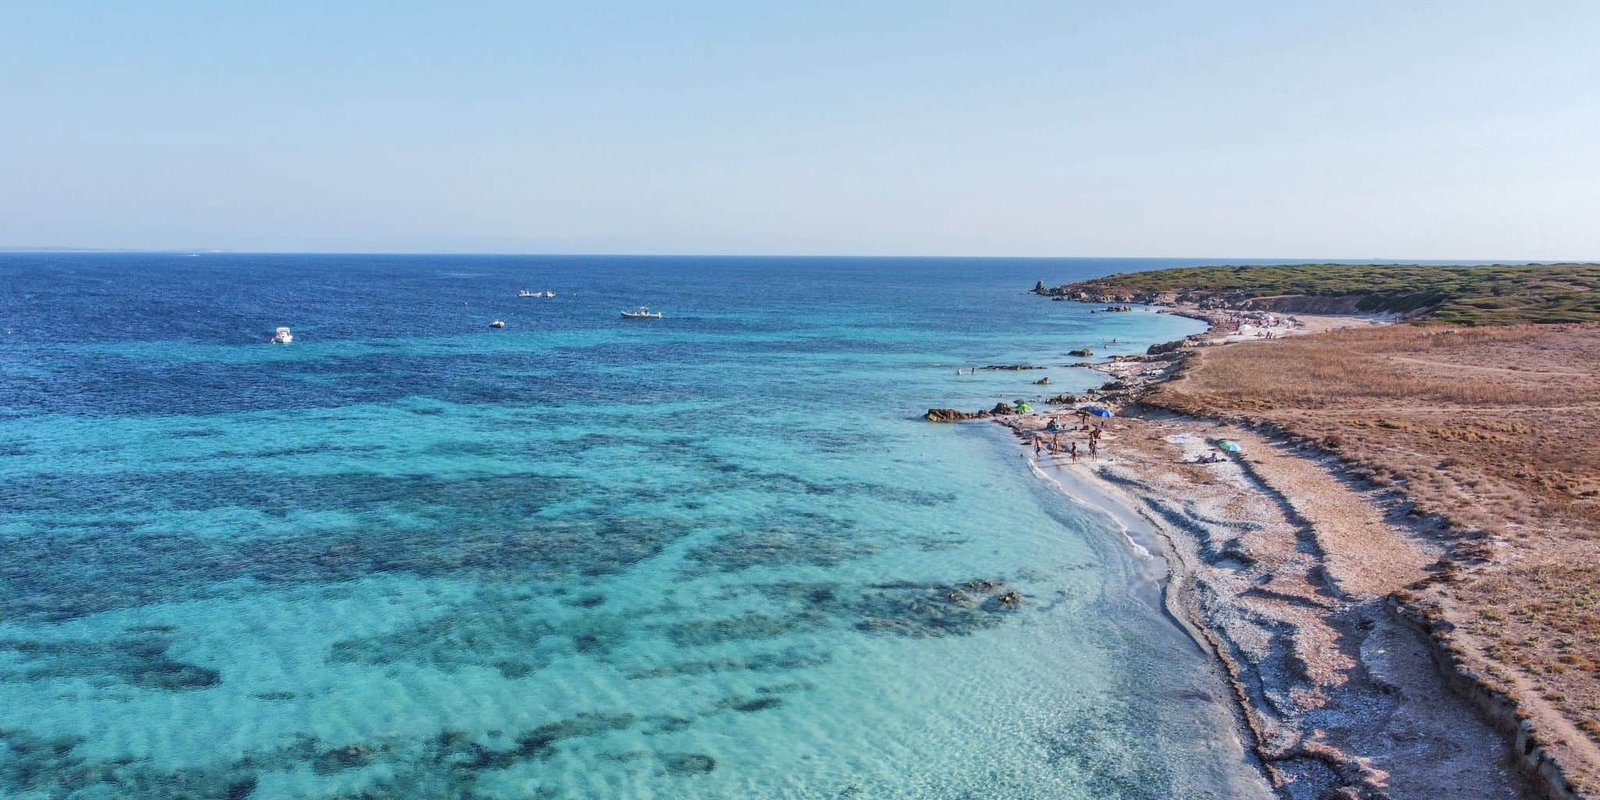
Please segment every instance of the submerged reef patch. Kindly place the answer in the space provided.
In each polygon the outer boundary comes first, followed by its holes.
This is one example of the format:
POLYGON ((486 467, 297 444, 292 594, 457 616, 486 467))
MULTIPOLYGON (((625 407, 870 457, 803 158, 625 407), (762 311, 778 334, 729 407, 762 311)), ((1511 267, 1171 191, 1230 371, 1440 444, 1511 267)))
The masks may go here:
POLYGON ((387 634, 346 639, 333 643, 329 656, 330 663, 380 665, 401 662, 416 663, 447 671, 470 667, 490 666, 508 678, 521 678, 548 664, 552 656, 538 647, 554 630, 548 624, 516 615, 486 613, 489 608, 475 608, 472 615, 450 614, 403 627, 387 634))
POLYGON ((831 620, 827 615, 817 610, 808 609, 779 617, 751 611, 731 618, 699 619, 667 626, 667 638, 680 647, 712 645, 735 641, 745 641, 777 638, 827 626, 831 620))
MULTIPOLYGON (((180 798, 243 800, 253 795, 263 774, 304 769, 326 778, 376 767, 360 790, 314 795, 329 798, 357 798, 476 797, 482 773, 511 768, 522 762, 548 760, 565 741, 624 730, 649 722, 652 729, 661 729, 661 720, 628 714, 591 713, 552 721, 517 734, 508 745, 490 746, 465 731, 446 729, 436 735, 419 737, 389 736, 355 743, 329 744, 308 736, 295 737, 282 746, 253 751, 239 758, 196 767, 162 769, 142 760, 121 756, 102 758, 86 754, 81 737, 52 737, 17 729, 0 729, 0 796, 25 796, 62 800, 82 798, 117 798, 121 800, 172 800, 180 798)), ((664 774, 683 776, 702 775, 715 769, 716 759, 709 754, 667 751, 638 754, 655 760, 664 774)))
POLYGON ((438 525, 309 531, 289 536, 228 539, 176 533, 152 534, 57 533, 0 537, 7 558, 0 561, 0 617, 27 622, 61 622, 101 612, 156 603, 190 600, 223 591, 217 584, 244 579, 277 586, 343 582, 378 574, 401 573, 425 577, 465 577, 487 582, 552 583, 579 577, 593 578, 620 572, 657 554, 689 530, 686 522, 601 513, 581 520, 522 519, 502 526, 476 519, 472 527, 453 527, 442 520, 438 525))
POLYGON ((763 527, 723 534, 690 550, 682 569, 691 576, 725 572, 736 572, 752 568, 798 565, 833 566, 881 552, 882 546, 864 540, 851 524, 841 519, 811 512, 802 512, 786 516, 763 527))
POLYGON ((0 640, 0 652, 12 653, 20 664, 14 667, 0 665, 0 681, 33 681, 67 679, 82 679, 94 682, 114 681, 139 688, 164 691, 185 691, 209 688, 221 684, 221 675, 216 669, 175 660, 167 654, 174 641, 166 630, 132 630, 122 637, 108 640, 0 640))
POLYGON ((281 748, 256 752, 236 760, 210 765, 165 770, 131 757, 96 758, 81 751, 86 740, 79 737, 52 737, 15 729, 0 729, 0 795, 47 798, 51 800, 174 800, 178 798, 218 798, 222 800, 244 800, 255 794, 260 772, 288 770, 314 756, 315 740, 301 739, 281 748))
POLYGON ((472 667, 491 667, 509 679, 521 679, 548 665, 558 657, 575 653, 603 660, 637 633, 639 620, 652 614, 651 610, 629 614, 595 611, 553 621, 525 601, 525 590, 485 588, 469 601, 455 604, 437 616, 403 625, 387 633, 346 638, 333 644, 328 657, 329 663, 380 665, 409 662, 449 672, 472 667))
POLYGON ((658 758, 668 774, 679 775, 694 775, 712 772, 716 766, 716 762, 714 758, 708 755, 699 753, 673 753, 659 753, 658 758))
POLYGON ((861 586, 833 583, 786 582, 759 585, 755 588, 769 598, 825 614, 868 634, 920 637, 967 635, 1003 624, 1011 613, 1023 608, 1027 601, 1024 595, 1002 582, 982 579, 959 583, 888 582, 861 586))
POLYGON ((734 711, 748 713, 774 708, 782 704, 782 698, 776 697, 731 697, 722 702, 725 707, 734 711))
POLYGON ((636 679, 699 675, 720 672, 774 672, 818 667, 830 662, 833 658, 825 652, 808 652, 796 649, 788 649, 779 652, 761 653, 740 657, 730 657, 673 663, 634 671, 628 676, 636 679))
MULTIPOLYGON (((256 470, 162 469, 156 482, 148 472, 128 471, 99 474, 53 473, 24 474, 13 479, 13 489, 0 504, 0 510, 16 513, 63 511, 78 514, 148 511, 151 505, 174 511, 201 511, 235 507, 279 517, 295 512, 319 510, 359 513, 399 509, 412 512, 465 508, 497 510, 497 515, 518 520, 538 512, 555 500, 578 495, 589 496, 592 489, 576 479, 536 471, 449 478, 426 474, 386 474, 354 472, 304 474, 256 470)), ((340 447, 329 444, 327 452, 338 452, 340 447)))

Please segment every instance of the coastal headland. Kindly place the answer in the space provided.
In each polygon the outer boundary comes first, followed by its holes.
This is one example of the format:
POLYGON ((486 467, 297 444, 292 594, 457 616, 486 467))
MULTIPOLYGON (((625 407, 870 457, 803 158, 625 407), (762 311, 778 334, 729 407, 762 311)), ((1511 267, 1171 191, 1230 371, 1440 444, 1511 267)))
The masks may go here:
POLYGON ((1600 452, 1600 265, 1509 267, 1307 266, 1194 268, 1123 275, 1034 291, 1048 297, 1106 305, 1151 304, 1208 321, 1210 330, 1137 356, 1084 364, 1112 378, 1089 395, 1049 398, 1055 409, 1029 415, 1001 406, 981 413, 931 409, 931 421, 987 416, 1017 432, 1045 475, 1117 500, 1147 520, 1167 545, 1169 609, 1219 661, 1233 686, 1243 728, 1273 786, 1290 798, 1600 797, 1600 452), (1096 457, 1051 452, 1086 438, 1085 422, 1103 428, 1096 457), (1114 418, 1085 418, 1077 412, 1085 403, 1112 409, 1114 418))

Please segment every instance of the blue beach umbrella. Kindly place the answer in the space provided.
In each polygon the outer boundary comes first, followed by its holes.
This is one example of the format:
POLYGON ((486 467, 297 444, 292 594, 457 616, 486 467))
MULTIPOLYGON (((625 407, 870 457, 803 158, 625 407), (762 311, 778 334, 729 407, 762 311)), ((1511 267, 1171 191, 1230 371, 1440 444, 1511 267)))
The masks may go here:
POLYGON ((1115 413, 1108 409, 1101 407, 1090 407, 1086 409, 1087 413, 1093 416, 1103 418, 1113 418, 1115 413))

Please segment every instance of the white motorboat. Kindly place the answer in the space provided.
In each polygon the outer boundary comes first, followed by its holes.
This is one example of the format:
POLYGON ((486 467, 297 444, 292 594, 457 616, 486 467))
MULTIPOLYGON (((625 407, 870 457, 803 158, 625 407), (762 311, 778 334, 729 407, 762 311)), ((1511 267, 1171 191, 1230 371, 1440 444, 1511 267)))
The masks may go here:
POLYGON ((538 291, 532 291, 524 289, 519 292, 518 296, 521 298, 554 298, 557 293, 547 290, 542 292, 538 291))
POLYGON ((270 341, 270 343, 286 345, 291 344, 293 340, 290 327, 278 327, 274 335, 270 341))
POLYGON ((642 306, 636 311, 625 311, 621 312, 621 316, 626 319, 659 319, 663 316, 661 312, 652 312, 646 307, 642 306))
POLYGON ((491 328, 501 329, 506 327, 506 323, 502 320, 495 320, 489 324, 491 328))

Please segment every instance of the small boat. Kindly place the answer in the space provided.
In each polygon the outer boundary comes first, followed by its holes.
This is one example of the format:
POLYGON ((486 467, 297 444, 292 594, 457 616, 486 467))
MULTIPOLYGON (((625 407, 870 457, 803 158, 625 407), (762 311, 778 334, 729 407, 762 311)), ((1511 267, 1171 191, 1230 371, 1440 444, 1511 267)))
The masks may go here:
POLYGON ((489 324, 491 328, 501 329, 506 327, 506 323, 502 320, 495 320, 489 324))
POLYGON ((557 293, 547 290, 542 292, 536 291, 532 291, 524 289, 519 292, 518 296, 521 298, 554 298, 557 293))
POLYGON ((543 295, 546 298, 552 298, 556 297, 556 293, 554 291, 546 290, 543 295))
POLYGON ((626 319, 659 319, 663 316, 661 312, 652 312, 646 307, 642 306, 636 311, 625 311, 621 312, 621 316, 626 319))
POLYGON ((293 339, 290 327, 278 327, 274 335, 269 343, 287 345, 292 343, 293 339))

